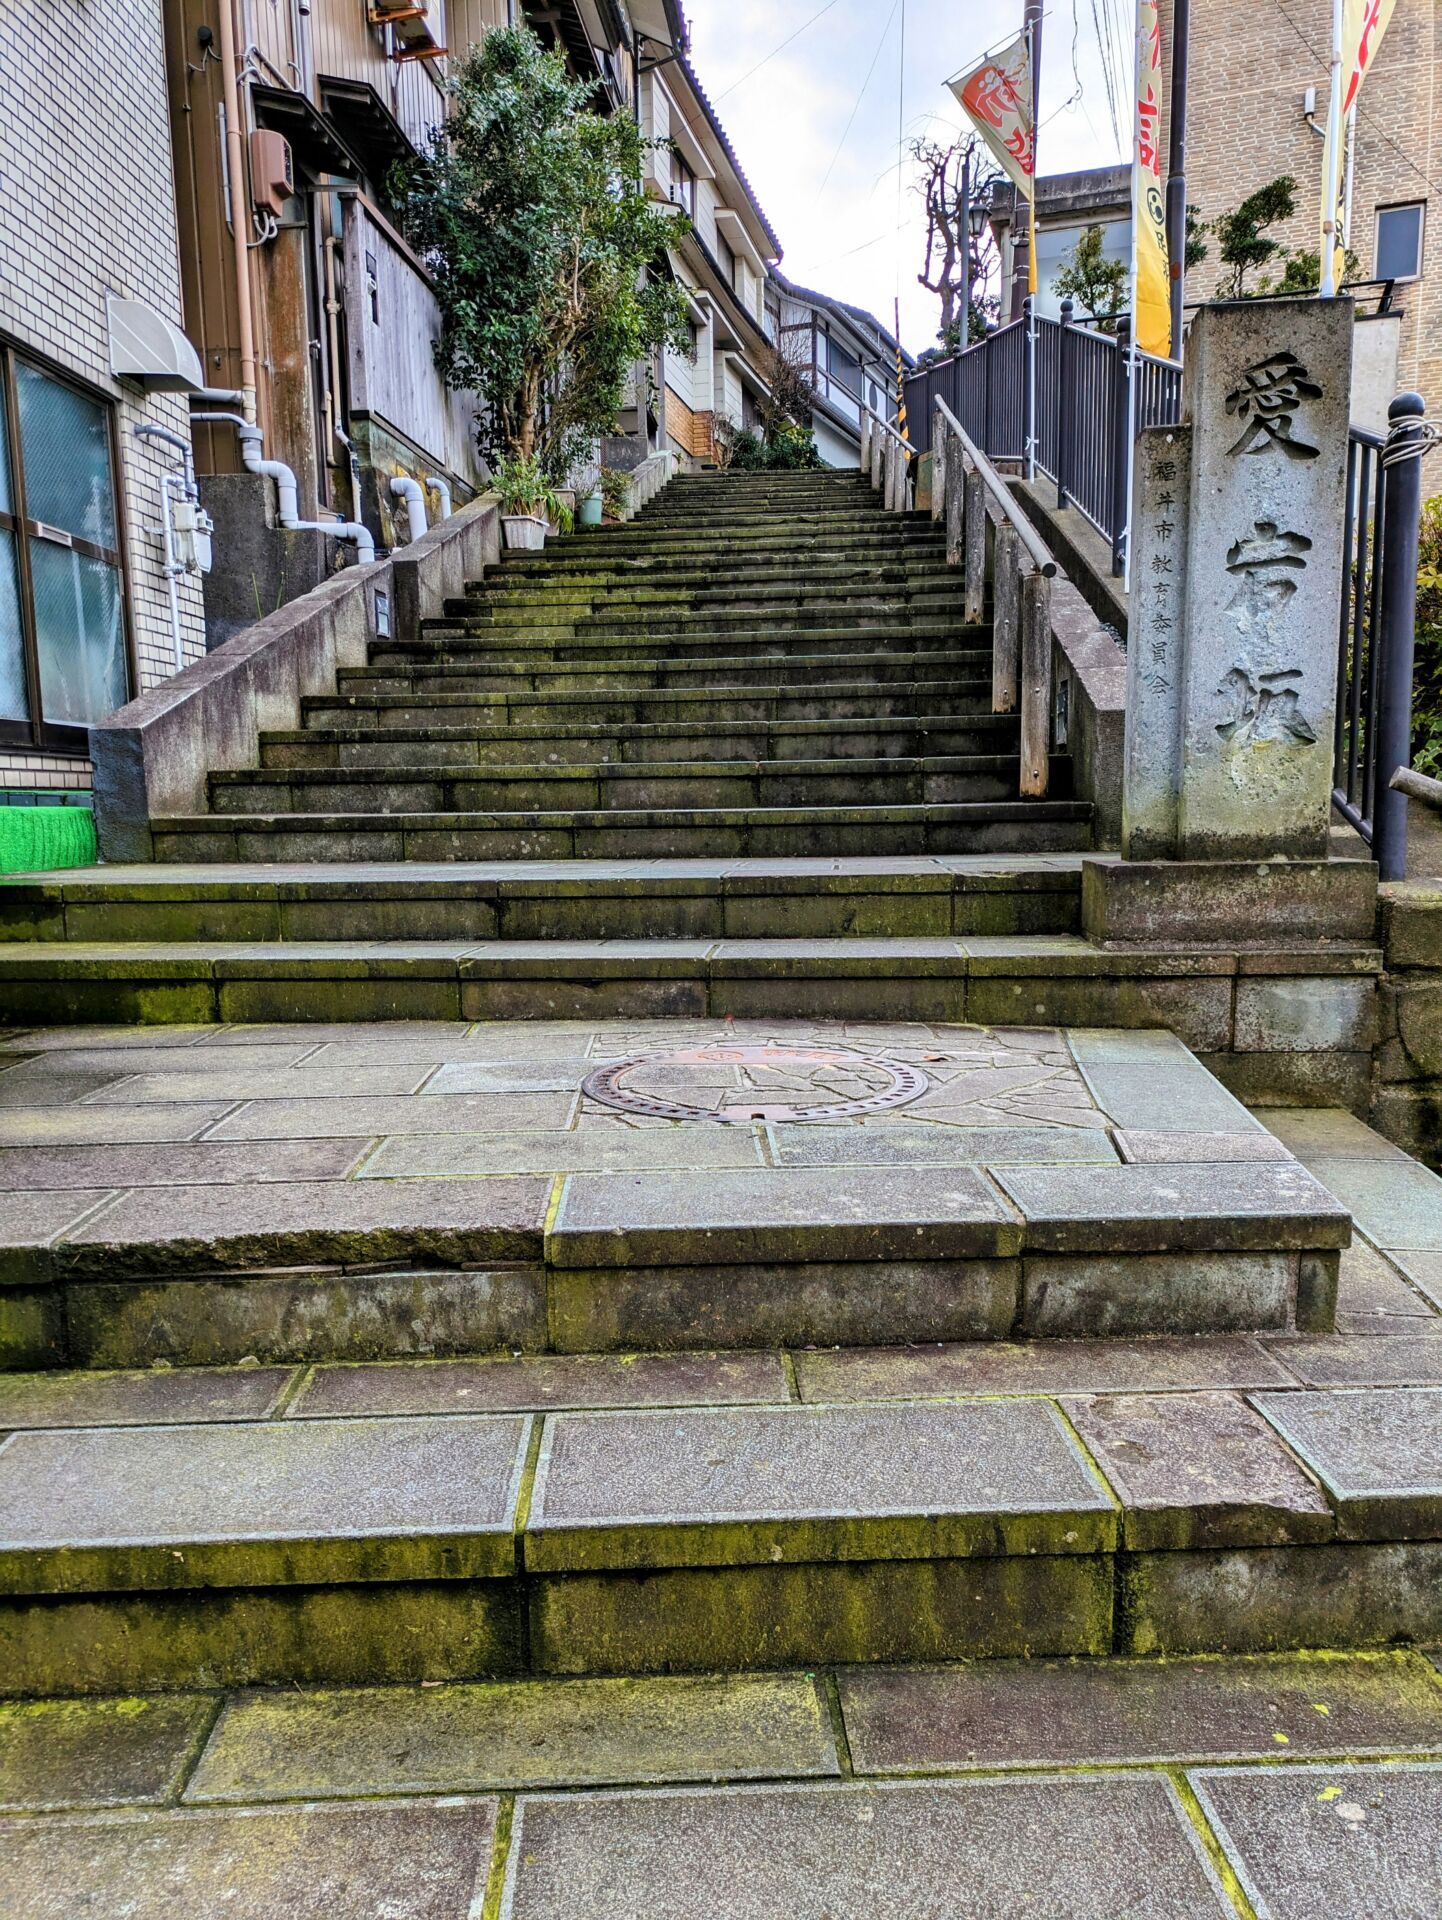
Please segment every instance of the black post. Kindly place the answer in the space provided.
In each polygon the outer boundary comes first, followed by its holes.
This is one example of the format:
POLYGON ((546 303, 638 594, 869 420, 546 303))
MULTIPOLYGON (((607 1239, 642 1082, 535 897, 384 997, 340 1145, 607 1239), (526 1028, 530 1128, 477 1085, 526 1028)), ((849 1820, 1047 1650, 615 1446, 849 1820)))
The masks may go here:
POLYGON ((1033 457, 1036 430, 1035 409, 1035 359, 1034 304, 1033 299, 1029 294, 1023 304, 1023 322, 1021 375, 1022 381, 1022 467, 1024 476, 1029 480, 1033 477, 1033 457))
POLYGON ((1060 311, 1060 329, 1057 346, 1058 363, 1057 378, 1057 508, 1064 509, 1069 505, 1068 490, 1072 429, 1070 345, 1075 303, 1068 297, 1062 301, 1060 311))
POLYGON ((1380 560, 1382 600, 1379 625, 1379 669, 1373 807, 1373 853, 1385 882, 1406 878, 1407 798, 1389 785, 1397 768, 1410 766, 1416 605, 1422 477, 1420 455, 1396 457, 1401 449, 1415 447, 1420 440, 1424 401, 1419 393, 1403 392, 1389 406, 1389 436, 1383 459, 1384 523, 1380 560))
POLYGON ((1171 358, 1182 359, 1182 317, 1185 277, 1186 210, 1186 153, 1190 0, 1174 0, 1167 187, 1166 192, 1166 223, 1169 260, 1171 320, 1171 358))
POLYGON ((1131 376, 1131 317, 1123 314, 1117 322, 1115 375, 1113 385, 1111 504, 1112 574, 1120 577, 1124 570, 1123 556, 1129 508, 1127 493, 1129 473, 1129 391, 1131 376))

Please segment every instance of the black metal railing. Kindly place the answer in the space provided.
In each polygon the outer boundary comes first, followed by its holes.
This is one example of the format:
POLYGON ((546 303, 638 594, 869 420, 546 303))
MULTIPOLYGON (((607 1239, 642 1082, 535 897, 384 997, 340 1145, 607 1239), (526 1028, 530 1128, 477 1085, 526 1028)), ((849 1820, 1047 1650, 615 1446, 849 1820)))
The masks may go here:
POLYGON ((1406 878, 1407 791, 1393 787, 1393 777, 1410 762, 1419 535, 1422 488, 1421 457, 1436 440, 1424 421, 1422 398, 1406 392, 1392 401, 1386 438, 1354 428, 1349 437, 1339 636, 1333 806, 1371 847, 1384 881, 1406 878))
POLYGON ((992 460, 1023 464, 1057 483, 1059 506, 1075 506, 1112 545, 1113 572, 1123 572, 1129 512, 1129 440, 1143 425, 1172 424, 1181 418, 1181 366, 1132 351, 1126 316, 1114 335, 1075 324, 1070 301, 1064 303, 1060 322, 1031 313, 958 354, 917 371, 907 382, 908 417, 917 451, 929 451, 933 401, 942 398, 970 439, 992 460), (1136 378, 1135 406, 1129 388, 1136 378))

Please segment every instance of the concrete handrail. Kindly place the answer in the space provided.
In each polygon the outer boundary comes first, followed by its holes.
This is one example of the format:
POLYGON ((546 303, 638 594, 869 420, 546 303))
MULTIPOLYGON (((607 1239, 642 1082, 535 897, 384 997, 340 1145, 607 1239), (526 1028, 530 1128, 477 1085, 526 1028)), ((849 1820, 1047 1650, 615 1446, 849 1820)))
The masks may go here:
POLYGON ((467 504, 420 538, 381 561, 348 567, 309 592, 259 620, 169 680, 141 695, 90 730, 97 834, 101 858, 110 862, 153 859, 153 822, 158 818, 207 810, 209 772, 257 766, 261 732, 299 728, 305 697, 335 692, 337 669, 367 664, 370 641, 387 633, 417 632, 419 620, 436 616, 500 557, 500 531, 496 498, 488 495, 467 504))
POLYGON ((626 518, 632 517, 671 480, 676 470, 676 456, 667 449, 649 456, 630 471, 626 518))
POLYGON ((1057 563, 1026 518, 1014 505, 1010 490, 985 453, 972 441, 944 401, 938 397, 933 402, 935 415, 948 433, 958 441, 966 459, 981 476, 1003 518, 1016 532, 1021 546, 1039 572, 1050 579, 1058 572, 1057 563))
POLYGON ((1409 767, 1399 767, 1394 773, 1389 784, 1391 788, 1435 810, 1442 811, 1442 781, 1420 773, 1409 767))

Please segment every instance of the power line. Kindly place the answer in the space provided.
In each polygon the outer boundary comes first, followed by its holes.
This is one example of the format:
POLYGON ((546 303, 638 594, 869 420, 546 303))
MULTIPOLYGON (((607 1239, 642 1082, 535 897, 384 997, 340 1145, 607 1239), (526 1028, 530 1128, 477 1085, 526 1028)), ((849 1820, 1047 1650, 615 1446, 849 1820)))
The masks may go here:
MULTIPOLYGON (((1441 188, 1397 141, 1393 139, 1363 106, 1359 95, 1355 103, 1355 110, 1374 132, 1402 158, 1414 173, 1436 191, 1442 192, 1441 188)), ((1322 66, 1330 68, 1330 56, 1322 54, 1311 41, 1281 0, 1272 1, 1300 41, 1322 66)))
POLYGON ((839 0, 828 0, 821 7, 750 69, 715 97, 713 104, 718 104, 752 77, 819 19, 837 4, 839 0))
POLYGON ((848 138, 862 100, 874 72, 898 7, 901 0, 893 0, 891 10, 887 17, 867 71, 857 95, 840 140, 828 166, 817 194, 818 203, 823 195, 832 173, 848 138))

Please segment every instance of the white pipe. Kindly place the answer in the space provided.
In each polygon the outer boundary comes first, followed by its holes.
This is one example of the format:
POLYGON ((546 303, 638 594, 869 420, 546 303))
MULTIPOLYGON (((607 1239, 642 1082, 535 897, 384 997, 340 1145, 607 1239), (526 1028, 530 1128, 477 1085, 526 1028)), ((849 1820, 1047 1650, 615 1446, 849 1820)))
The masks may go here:
POLYGON ((449 484, 445 479, 437 475, 427 475, 426 485, 435 490, 440 500, 440 518, 445 520, 451 517, 453 511, 452 496, 449 484))
POLYGON ((234 415, 211 413, 192 416, 198 420, 224 421, 236 427, 240 443, 243 462, 249 472, 273 478, 277 489, 277 517, 283 530, 314 530, 356 544, 358 563, 370 564, 376 557, 373 537, 367 527, 359 521, 306 521, 298 517, 298 485, 294 474, 288 465, 262 458, 263 435, 260 430, 234 415))
POLYGON ((192 404, 198 401, 229 405, 240 405, 245 397, 240 389, 199 388, 191 389, 187 397, 192 404))
POLYGON ((393 495, 405 501, 408 523, 409 539, 412 543, 422 538, 429 529, 423 488, 419 482, 408 476, 394 476, 390 482, 390 489, 393 495))
POLYGON ((1343 0, 1333 0, 1329 100, 1324 151, 1324 198, 1321 240, 1322 252, 1319 298, 1331 298, 1336 296, 1337 213, 1337 184, 1340 171, 1341 143, 1344 136, 1342 109, 1342 46, 1344 21, 1343 0))
POLYGON ((173 534, 172 504, 174 489, 187 490, 185 480, 172 473, 164 473, 160 480, 161 512, 161 529, 173 644, 175 673, 179 673, 184 667, 182 626, 177 577, 182 570, 176 564, 173 534))

